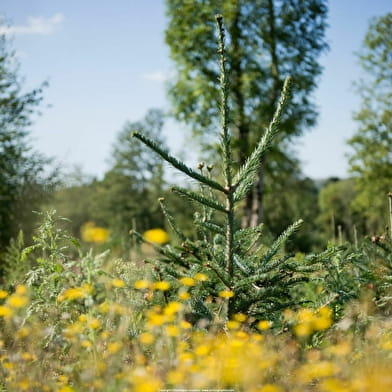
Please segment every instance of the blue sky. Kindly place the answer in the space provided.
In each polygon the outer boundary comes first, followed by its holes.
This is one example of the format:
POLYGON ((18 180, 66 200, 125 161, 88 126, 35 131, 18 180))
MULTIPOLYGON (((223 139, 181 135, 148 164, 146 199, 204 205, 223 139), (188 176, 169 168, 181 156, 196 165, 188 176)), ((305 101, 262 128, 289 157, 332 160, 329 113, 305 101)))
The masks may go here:
MULTIPOLYGON (((36 148, 47 155, 56 157, 67 169, 77 163, 88 173, 101 176, 108 167, 111 146, 118 132, 127 120, 138 121, 150 107, 168 108, 165 90, 165 81, 173 68, 163 34, 166 24, 164 0, 67 1, 53 0, 0 0, 0 12, 11 24, 12 43, 21 64, 20 73, 24 76, 27 89, 37 87, 44 79, 49 81, 41 116, 37 117, 31 130, 36 148)), ((314 178, 348 175, 345 154, 349 150, 345 143, 355 130, 357 125, 351 120, 352 112, 358 108, 359 101, 351 86, 361 73, 353 53, 360 48, 370 18, 392 12, 392 0, 331 0, 329 24, 327 35, 331 50, 320 59, 325 68, 315 97, 320 113, 318 125, 298 140, 296 149, 301 160, 305 174, 314 178)), ((180 126, 171 123, 164 129, 170 146, 175 152, 182 146, 186 132, 180 126)))

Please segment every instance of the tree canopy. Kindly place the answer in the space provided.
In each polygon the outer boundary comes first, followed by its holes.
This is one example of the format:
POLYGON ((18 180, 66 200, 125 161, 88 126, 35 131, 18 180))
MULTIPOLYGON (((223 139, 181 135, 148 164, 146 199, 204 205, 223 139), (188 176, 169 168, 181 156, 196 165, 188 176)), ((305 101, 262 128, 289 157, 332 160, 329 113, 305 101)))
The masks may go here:
POLYGON ((312 96, 322 69, 318 61, 319 55, 328 48, 323 35, 326 27, 327 7, 323 0, 291 0, 287 1, 271 0, 239 0, 221 1, 217 0, 193 1, 167 0, 167 12, 169 23, 166 33, 166 40, 177 71, 169 90, 176 119, 186 122, 205 143, 219 128, 216 122, 218 115, 219 90, 216 81, 219 74, 216 59, 217 50, 214 27, 214 14, 222 13, 228 33, 227 66, 229 73, 230 94, 229 99, 232 114, 231 125, 233 136, 232 143, 235 148, 237 164, 241 165, 271 120, 285 77, 292 75, 294 90, 293 98, 282 120, 282 134, 278 147, 269 152, 270 159, 264 159, 263 169, 254 190, 245 202, 243 226, 255 225, 263 212, 260 204, 264 192, 263 185, 264 171, 268 176, 273 173, 275 166, 273 162, 283 155, 289 159, 290 137, 299 135, 307 128, 315 124, 317 112, 312 96))
POLYGON ((363 72, 363 77, 357 84, 357 91, 361 98, 361 105, 359 110, 355 113, 354 118, 358 124, 358 130, 348 142, 352 149, 350 157, 350 169, 356 179, 356 185, 358 193, 353 203, 356 210, 364 213, 369 231, 383 231, 387 222, 387 193, 392 190, 391 180, 392 176, 392 110, 391 106, 392 96, 392 12, 384 16, 372 20, 358 56, 363 72))

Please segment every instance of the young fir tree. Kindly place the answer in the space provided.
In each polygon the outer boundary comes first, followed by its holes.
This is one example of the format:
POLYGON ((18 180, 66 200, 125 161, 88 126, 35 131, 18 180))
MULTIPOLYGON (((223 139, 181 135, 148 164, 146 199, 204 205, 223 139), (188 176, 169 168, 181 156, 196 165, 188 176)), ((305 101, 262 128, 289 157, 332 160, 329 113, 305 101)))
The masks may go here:
MULTIPOLYGON (((220 146, 224 184, 212 178, 210 168, 199 164, 199 172, 194 170, 172 156, 156 142, 137 132, 132 134, 177 169, 200 184, 199 192, 176 186, 172 187, 174 192, 195 202, 201 204, 203 213, 195 213, 195 224, 200 237, 197 241, 186 237, 166 207, 164 199, 160 199, 161 206, 172 228, 182 242, 177 248, 170 245, 156 248, 162 256, 156 262, 156 270, 160 278, 171 281, 173 289, 178 285, 178 280, 183 277, 206 276, 208 279, 193 287, 190 301, 196 319, 211 319, 217 313, 224 318, 229 318, 238 313, 243 313, 256 319, 273 318, 273 312, 294 304, 292 289, 297 283, 306 280, 305 273, 317 259, 310 256, 301 266, 293 261, 292 256, 281 253, 280 249, 301 224, 301 220, 294 223, 285 230, 269 248, 260 242, 262 225, 255 227, 242 229, 236 224, 235 210, 251 189, 257 177, 262 156, 271 145, 279 130, 278 126, 289 97, 291 79, 287 78, 275 113, 269 126, 246 161, 235 174, 231 138, 229 128, 228 85, 222 16, 216 16, 219 36, 221 111, 221 123, 220 146), (218 213, 224 215, 224 223, 219 224, 215 217, 218 213)), ((141 239, 140 234, 132 233, 141 239)))

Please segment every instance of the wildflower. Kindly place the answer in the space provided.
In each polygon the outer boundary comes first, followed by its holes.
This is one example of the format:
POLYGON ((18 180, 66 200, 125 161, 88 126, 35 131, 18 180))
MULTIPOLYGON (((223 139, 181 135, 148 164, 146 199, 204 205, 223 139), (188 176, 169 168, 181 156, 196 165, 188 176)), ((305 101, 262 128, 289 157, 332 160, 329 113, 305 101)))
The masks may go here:
POLYGON ((84 348, 88 348, 92 346, 92 343, 88 340, 84 340, 81 342, 81 346, 84 348))
POLYGON ((190 298, 190 294, 187 292, 180 292, 178 295, 179 299, 184 300, 188 300, 190 298))
POLYGON ((171 302, 165 307, 164 312, 164 314, 168 315, 172 315, 180 311, 183 306, 181 303, 177 302, 171 302))
POLYGON ((151 229, 144 232, 143 236, 146 241, 154 243, 159 245, 167 243, 169 240, 169 236, 167 232, 159 228, 154 228, 156 229, 151 229))
POLYGON ((327 361, 318 361, 320 362, 315 362, 303 365, 299 369, 297 374, 299 381, 307 383, 315 379, 323 378, 332 376, 336 374, 339 370, 335 364, 331 362, 327 361))
POLYGON ((219 292, 219 297, 224 298, 232 298, 234 296, 234 292, 229 290, 224 290, 219 292))
POLYGON ((141 290, 146 289, 150 287, 150 282, 149 282, 146 280, 139 280, 134 283, 134 287, 139 290, 141 290))
POLYGON ((180 283, 185 286, 189 286, 190 287, 195 285, 195 280, 193 278, 189 277, 184 277, 180 279, 179 278, 180 283))
POLYGON ((181 325, 179 326, 183 329, 190 329, 192 326, 189 322, 182 320, 179 325, 181 325))
MULTIPOLYGON (((105 301, 105 302, 102 303, 98 305, 98 311, 103 314, 105 314, 109 312, 110 308, 110 307, 109 303, 105 301)), ((83 316, 82 314, 80 317, 83 316)))
POLYGON ((171 337, 175 337, 179 335, 180 333, 180 332, 179 328, 175 325, 168 325, 165 330, 167 335, 171 337))
POLYGON ((3 299, 7 297, 8 296, 8 292, 4 290, 0 290, 0 299, 3 299))
POLYGON ((88 320, 88 326, 92 329, 98 329, 101 325, 101 324, 100 320, 99 320, 95 318, 88 320))
POLYGON ((117 279, 114 279, 110 282, 111 286, 118 288, 122 288, 126 286, 125 282, 123 280, 119 279, 115 278, 117 279))
POLYGON ((272 325, 271 321, 266 320, 262 320, 258 322, 257 327, 260 330, 268 330, 271 326, 272 325))
POLYGON ((226 327, 230 330, 238 329, 240 327, 240 323, 239 322, 234 320, 231 320, 226 323, 226 327))
POLYGON ((238 314, 235 314, 233 318, 234 318, 234 320, 242 323, 242 322, 246 321, 247 318, 246 315, 241 313, 236 313, 238 314))
POLYGON ((205 344, 201 344, 196 347, 194 351, 196 356, 200 357, 208 354, 210 350, 210 348, 209 346, 205 344))
POLYGON ((149 345, 153 343, 155 339, 154 335, 148 332, 143 332, 145 333, 140 334, 138 338, 139 341, 143 344, 149 345))
POLYGON ((107 241, 109 237, 109 230, 106 229, 102 227, 99 227, 95 226, 94 222, 86 222, 81 228, 81 236, 83 241, 93 243, 101 244, 107 241))
POLYGON ((27 287, 24 285, 18 285, 15 290, 15 294, 22 296, 27 294, 27 287))
POLYGON ((77 287, 68 289, 58 297, 58 301, 61 302, 65 300, 71 301, 77 299, 81 299, 85 298, 90 294, 91 294, 93 289, 91 285, 87 283, 86 283, 81 286, 82 287, 77 287))
POLYGON ((121 349, 121 344, 118 342, 112 342, 108 344, 107 348, 107 352, 111 354, 115 354, 116 353, 121 349))
POLYGON ((265 384, 260 390, 260 392, 282 392, 283 390, 278 386, 274 384, 265 384))
POLYGON ((196 280, 201 282, 208 281, 208 276, 205 274, 201 273, 197 273, 194 275, 194 279, 196 279, 196 280))
POLYGON ((28 298, 24 296, 15 295, 15 294, 9 297, 7 302, 11 307, 18 308, 24 307, 28 302, 28 298))
POLYGON ((13 312, 8 306, 4 306, 0 305, 0 317, 8 318, 12 316, 13 312))
POLYGON ((170 289, 170 283, 169 283, 165 281, 158 281, 153 284, 153 289, 162 291, 166 291, 170 289))

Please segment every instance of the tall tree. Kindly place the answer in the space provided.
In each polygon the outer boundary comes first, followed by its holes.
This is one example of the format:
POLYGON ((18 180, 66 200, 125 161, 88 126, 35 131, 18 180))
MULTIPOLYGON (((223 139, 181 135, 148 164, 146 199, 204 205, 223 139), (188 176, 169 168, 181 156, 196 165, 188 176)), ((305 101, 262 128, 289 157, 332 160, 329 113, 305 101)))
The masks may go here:
POLYGON ((15 236, 20 229, 28 230, 32 222, 32 210, 36 210, 48 194, 48 186, 53 183, 55 176, 48 174, 47 166, 48 160, 32 149, 29 137, 29 127, 31 123, 31 119, 42 99, 42 87, 22 94, 22 88, 14 55, 10 49, 6 38, 3 34, 0 38, 0 252, 6 247, 11 237, 15 236))
POLYGON ((252 148, 270 121, 286 76, 293 76, 294 96, 281 124, 282 130, 278 147, 269 152, 268 160, 264 155, 262 168, 256 185, 245 201, 242 226, 255 226, 261 218, 264 180, 264 176, 273 176, 276 160, 283 156, 286 161, 290 158, 287 150, 291 137, 299 135, 307 128, 315 124, 317 112, 311 97, 322 69, 317 58, 328 47, 324 37, 327 13, 326 1, 320 0, 200 0, 193 1, 167 0, 167 12, 169 23, 166 33, 166 41, 170 48, 171 56, 177 67, 177 73, 169 91, 177 119, 190 125, 195 133, 201 137, 202 143, 220 128, 216 124, 219 93, 216 83, 219 71, 216 65, 216 49, 214 34, 214 14, 222 12, 229 35, 227 62, 231 92, 229 98, 232 114, 233 145, 236 149, 237 164, 243 165, 252 148))
POLYGON ((392 191, 392 110, 391 105, 392 93, 392 12, 382 17, 374 18, 371 22, 361 50, 358 55, 360 64, 363 70, 363 78, 357 83, 357 91, 361 98, 361 107, 354 117, 359 126, 353 137, 348 141, 353 150, 349 161, 351 171, 355 177, 358 194, 354 201, 354 208, 364 213, 367 219, 367 229, 372 232, 384 230, 387 219, 387 193, 392 191))

